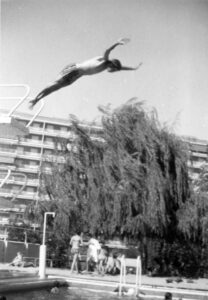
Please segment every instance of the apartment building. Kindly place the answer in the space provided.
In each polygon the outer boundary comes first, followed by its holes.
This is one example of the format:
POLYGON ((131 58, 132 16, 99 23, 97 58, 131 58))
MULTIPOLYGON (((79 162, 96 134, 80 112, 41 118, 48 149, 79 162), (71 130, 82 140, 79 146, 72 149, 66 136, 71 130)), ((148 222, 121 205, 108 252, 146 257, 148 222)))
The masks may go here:
MULTIPOLYGON (((33 201, 39 201, 39 180, 41 163, 44 157, 52 157, 55 139, 58 137, 69 139, 74 139, 74 134, 72 130, 70 120, 44 117, 38 116, 31 124, 28 128, 28 132, 25 132, 22 137, 13 136, 7 132, 2 132, 0 123, 0 184, 6 177, 8 177, 0 190, 0 225, 8 224, 11 220, 20 221, 23 217, 26 206, 33 201)), ((207 162, 208 154, 208 141, 199 140, 194 138, 186 137, 182 139, 184 140, 189 150, 190 156, 188 163, 191 179, 197 177, 203 164, 207 162)), ((14 116, 20 129, 25 127, 31 119, 31 114, 15 113, 14 116)), ((102 135, 102 128, 94 125, 83 124, 80 124, 91 133, 92 139, 102 135)), ((1 114, 6 112, 0 109, 1 114)))
MULTIPOLYGON (((52 158, 52 155, 56 138, 73 139, 74 135, 71 128, 70 120, 44 117, 38 116, 31 124, 28 128, 28 132, 19 137, 10 134, 9 130, 1 130, 1 123, 0 126, 0 182, 5 181, 0 190, 0 224, 7 224, 12 220, 21 221, 26 206, 33 201, 39 201, 39 180, 41 163, 44 157, 52 158)), ((12 116, 14 116, 19 128, 24 128, 29 122, 32 116, 28 114, 16 113, 12 116)), ((96 134, 102 133, 100 126, 94 126, 84 123, 79 125, 82 126, 89 131, 92 138, 96 138, 96 134)), ((6 113, 5 111, 1 110, 0 113, 6 113)))
POLYGON ((208 141, 199 139, 192 137, 184 137, 183 139, 185 142, 187 146, 189 153, 189 159, 187 163, 188 163, 189 171, 190 178, 194 180, 198 177, 201 170, 204 165, 208 163, 208 141))

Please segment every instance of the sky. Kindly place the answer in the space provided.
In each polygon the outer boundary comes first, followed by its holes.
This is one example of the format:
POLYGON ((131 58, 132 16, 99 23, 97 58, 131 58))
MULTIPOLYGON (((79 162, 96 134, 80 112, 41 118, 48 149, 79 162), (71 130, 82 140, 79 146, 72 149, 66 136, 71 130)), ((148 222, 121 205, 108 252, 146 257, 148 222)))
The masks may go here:
MULTIPOLYGON (((78 63, 95 56, 102 55, 104 51, 121 37, 127 37, 131 39, 129 44, 115 48, 110 57, 119 59, 125 65, 134 66, 143 61, 141 68, 136 71, 127 71, 112 73, 105 72, 92 76, 82 77, 73 84, 54 93, 45 98, 45 105, 40 115, 62 118, 68 118, 70 114, 76 115, 78 119, 88 121, 99 120, 101 114, 98 109, 98 105, 106 105, 110 103, 112 108, 118 107, 133 97, 137 97, 139 101, 144 101, 146 110, 156 109, 160 122, 168 124, 177 134, 188 135, 208 140, 208 54, 208 1, 196 0, 59 0, 1 0, 1 69, 0 84, 28 84, 31 90, 29 96, 33 98, 47 85, 56 79, 61 70, 69 63, 78 63)), ((23 95, 24 89, 0 88, 0 92, 4 96, 23 95)), ((7 109, 13 107, 17 100, 0 100, 0 107, 7 109)), ((18 110, 29 114, 28 100, 18 110)), ((36 106, 34 112, 39 108, 36 106)))

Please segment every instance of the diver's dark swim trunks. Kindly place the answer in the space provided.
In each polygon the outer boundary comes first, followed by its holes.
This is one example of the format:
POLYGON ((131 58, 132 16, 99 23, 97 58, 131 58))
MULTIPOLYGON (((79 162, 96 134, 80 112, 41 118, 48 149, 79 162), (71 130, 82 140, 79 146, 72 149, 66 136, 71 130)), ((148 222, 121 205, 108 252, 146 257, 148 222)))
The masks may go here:
POLYGON ((80 71, 77 67, 76 64, 70 64, 62 70, 59 77, 56 81, 62 84, 62 86, 66 86, 71 84, 75 81, 80 77, 82 76, 81 72, 80 71))

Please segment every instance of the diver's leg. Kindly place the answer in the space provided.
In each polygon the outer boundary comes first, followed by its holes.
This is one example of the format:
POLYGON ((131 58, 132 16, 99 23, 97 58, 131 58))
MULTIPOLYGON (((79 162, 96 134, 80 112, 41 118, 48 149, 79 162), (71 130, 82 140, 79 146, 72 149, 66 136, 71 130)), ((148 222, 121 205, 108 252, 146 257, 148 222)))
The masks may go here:
POLYGON ((61 88, 62 88, 62 86, 59 81, 54 82, 52 85, 50 85, 41 91, 36 97, 36 98, 30 101, 30 107, 33 108, 37 103, 38 102, 43 98, 47 96, 57 90, 61 88))

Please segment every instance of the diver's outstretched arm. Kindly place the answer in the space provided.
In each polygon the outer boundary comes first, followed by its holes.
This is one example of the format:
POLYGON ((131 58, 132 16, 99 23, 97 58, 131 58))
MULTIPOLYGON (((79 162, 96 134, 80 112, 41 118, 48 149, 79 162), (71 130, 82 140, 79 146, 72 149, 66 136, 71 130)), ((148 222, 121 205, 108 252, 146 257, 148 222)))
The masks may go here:
POLYGON ((124 45, 130 41, 130 39, 128 38, 123 38, 119 40, 109 48, 105 51, 104 55, 104 59, 107 60, 109 59, 110 52, 115 48, 120 45, 124 45))
POLYGON ((139 69, 142 64, 142 62, 136 67, 132 67, 122 66, 120 70, 128 70, 126 71, 131 70, 135 70, 139 69))

